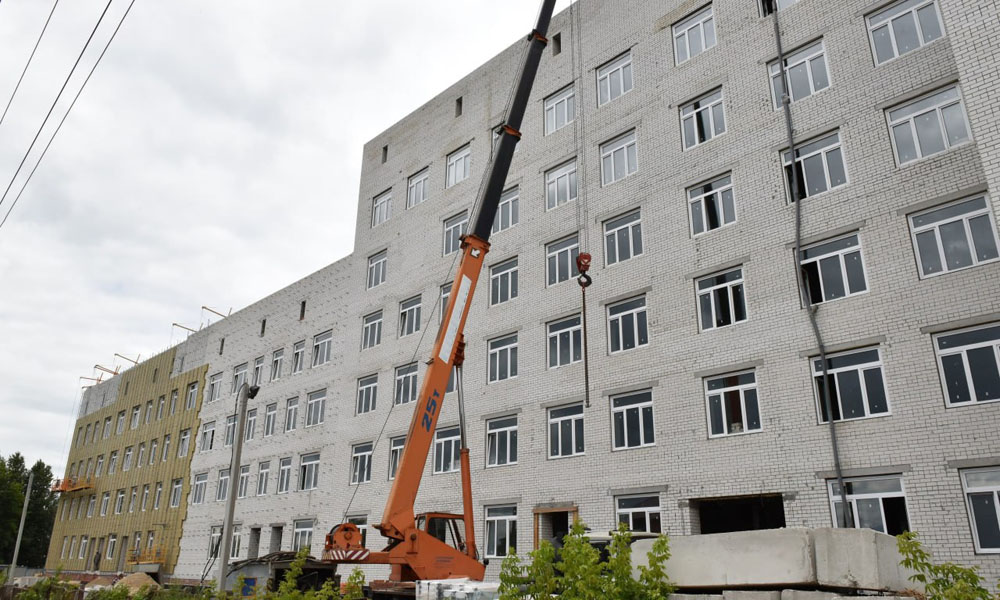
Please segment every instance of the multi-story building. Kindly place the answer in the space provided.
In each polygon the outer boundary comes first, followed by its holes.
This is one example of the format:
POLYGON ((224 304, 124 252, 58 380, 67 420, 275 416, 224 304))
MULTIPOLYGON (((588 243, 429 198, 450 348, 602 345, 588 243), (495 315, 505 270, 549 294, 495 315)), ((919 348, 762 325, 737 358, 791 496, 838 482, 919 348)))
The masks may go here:
POLYGON ((143 362, 108 381, 88 388, 83 396, 65 477, 54 485, 61 495, 45 568, 67 572, 103 572, 142 571, 160 576, 172 573, 177 560, 183 523, 186 516, 193 434, 197 431, 206 369, 201 356, 202 343, 196 337, 143 362))
MULTIPOLYGON (((993 106, 1000 74, 1000 10, 995 0, 722 0, 601 2, 582 0, 555 17, 491 240, 492 246, 467 325, 464 377, 479 548, 487 558, 523 551, 564 531, 573 517, 605 531, 621 520, 635 530, 687 534, 788 526, 858 525, 890 533, 916 529, 937 558, 978 565, 988 577, 1000 577, 1000 294, 995 193, 1000 185, 1000 129, 993 106), (584 387, 582 303, 572 260, 585 250, 595 256, 586 314, 590 389, 584 387), (795 151, 791 152, 782 107, 781 73, 787 74, 795 151), (828 356, 826 380, 810 320, 807 297, 828 356), (801 210, 801 250, 796 257, 796 214, 801 210), (838 461, 846 481, 843 497, 835 476, 838 461), (781 58, 776 43, 774 19, 780 19, 781 58), (832 399, 830 411, 823 402, 824 380, 832 399)), ((192 488, 175 577, 193 580, 212 572, 227 494, 237 493, 233 559, 318 544, 337 522, 377 523, 393 476, 469 215, 522 50, 516 43, 365 145, 354 253, 204 330, 207 383, 190 473, 192 488), (244 380, 261 385, 244 431, 235 431, 235 391, 244 380), (231 443, 244 435, 243 466, 230 473, 231 443)), ((457 412, 452 392, 446 399, 416 509, 460 511, 457 412)))

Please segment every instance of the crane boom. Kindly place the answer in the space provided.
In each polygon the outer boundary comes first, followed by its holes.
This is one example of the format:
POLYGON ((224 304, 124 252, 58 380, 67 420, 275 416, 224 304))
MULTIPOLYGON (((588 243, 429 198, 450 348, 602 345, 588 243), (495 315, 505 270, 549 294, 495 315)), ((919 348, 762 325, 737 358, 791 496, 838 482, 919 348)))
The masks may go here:
MULTIPOLYGON (((517 142, 521 137, 520 128, 544 48, 547 43, 546 36, 556 0, 543 0, 535 27, 525 40, 528 46, 504 123, 473 216, 468 234, 462 240, 460 261, 416 404, 399 465, 383 514, 381 523, 375 526, 390 542, 384 551, 370 553, 362 547, 360 533, 355 525, 349 523, 336 526, 327 537, 323 558, 333 561, 392 565, 392 581, 405 581, 459 577, 482 580, 485 566, 475 556, 473 539, 455 549, 435 535, 419 528, 414 510, 415 502, 459 345, 489 243, 492 226, 517 142)), ((471 496, 469 479, 463 477, 465 513, 467 521, 471 516, 471 496)), ((424 526, 430 529, 431 517, 426 517, 424 526)), ((457 517, 436 513, 440 517, 457 517)))

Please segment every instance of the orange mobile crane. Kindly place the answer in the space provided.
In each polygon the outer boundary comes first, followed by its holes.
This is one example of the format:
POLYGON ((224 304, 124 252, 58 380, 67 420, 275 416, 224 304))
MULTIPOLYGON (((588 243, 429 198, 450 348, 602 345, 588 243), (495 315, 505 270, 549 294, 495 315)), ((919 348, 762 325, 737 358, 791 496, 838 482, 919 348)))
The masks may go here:
MULTIPOLYGON (((490 247, 489 236, 516 145, 521 136, 519 131, 544 48, 547 43, 545 36, 553 13, 555 0, 543 0, 534 30, 526 37, 527 48, 493 158, 477 202, 470 232, 462 238, 462 255, 443 316, 416 405, 395 479, 388 497, 381 523, 375 526, 388 540, 387 546, 380 552, 370 552, 364 546, 360 529, 353 523, 336 525, 326 537, 323 560, 339 563, 391 565, 390 582, 397 583, 436 579, 463 578, 481 581, 486 567, 478 558, 475 543, 469 459, 462 416, 462 447, 460 455, 464 514, 429 513, 414 515, 414 504, 453 366, 461 364, 463 330, 484 259, 490 247)), ((388 591, 380 596, 387 598, 412 596, 412 592, 398 596, 388 591)))

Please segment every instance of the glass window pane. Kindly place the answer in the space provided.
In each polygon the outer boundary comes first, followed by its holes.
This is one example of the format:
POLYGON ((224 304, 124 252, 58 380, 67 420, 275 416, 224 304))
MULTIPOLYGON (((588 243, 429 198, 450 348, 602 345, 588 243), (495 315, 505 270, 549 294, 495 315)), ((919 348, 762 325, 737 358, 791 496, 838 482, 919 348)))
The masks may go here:
POLYGON ((970 137, 966 126, 963 109, 961 104, 956 103, 942 109, 945 122, 945 128, 947 133, 949 145, 955 145, 967 141, 970 137))
POLYGON ((822 155, 814 155, 802 161, 807 192, 810 196, 827 191, 826 173, 824 168, 822 155))
POLYGON ((998 258, 998 251, 994 234, 990 223, 991 215, 981 215, 970 220, 969 224, 972 235, 977 261, 986 261, 998 258))
POLYGON ((841 150, 839 148, 827 152, 826 155, 831 187, 835 187, 847 183, 847 178, 841 150))
POLYGON ((885 532, 884 524, 882 519, 880 503, 879 499, 857 499, 858 521, 859 527, 872 529, 881 532, 885 532))
POLYGON ((732 296, 734 320, 736 322, 740 322, 746 320, 746 313, 744 291, 742 285, 737 285, 732 287, 732 296))
POLYGON ((994 347, 989 346, 967 350, 969 368, 971 372, 976 399, 980 401, 993 400, 1000 398, 1000 372, 998 368, 996 354, 994 347))
POLYGON ((945 150, 945 145, 941 130, 941 126, 936 111, 931 111, 914 117, 914 123, 916 128, 918 141, 920 148, 921 155, 925 156, 945 150))
POLYGON ((868 398, 869 410, 870 414, 878 414, 888 412, 888 409, 882 373, 880 368, 864 370, 865 389, 868 398))
POLYGON ((714 326, 712 314, 711 299, 711 294, 705 294, 699 296, 700 313, 701 317, 702 329, 710 329, 714 326))
POLYGON ((747 427, 748 430, 757 430, 761 428, 758 402, 757 397, 757 393, 755 389, 747 389, 744 393, 747 427))
POLYGON ((650 406, 646 406, 641 409, 642 413, 642 438, 644 443, 654 443, 654 437, 652 407, 650 406))
POLYGON ((715 326, 720 327, 732 324, 732 319, 729 289, 724 287, 716 289, 713 293, 716 311, 715 318, 715 326))
POLYGON ((714 135, 719 135, 725 132, 725 126, 724 107, 722 103, 720 103, 712 107, 712 112, 714 127, 714 135))
POLYGON ((625 425, 624 412, 620 411, 615 413, 613 419, 614 433, 614 438, 615 446, 619 447, 623 445, 625 440, 625 425))
POLYGON ((576 452, 580 453, 584 452, 584 423, 582 418, 579 418, 574 421, 575 425, 575 443, 576 452))
POLYGON ((918 157, 915 143, 912 132, 911 125, 907 122, 892 127, 893 137, 896 148, 898 162, 901 164, 915 159, 918 157))
POLYGON ((572 453, 572 421, 568 419, 560 422, 560 455, 568 455, 572 453))
POLYGON ((862 395, 860 379, 858 371, 847 371, 836 374, 836 376, 842 410, 842 418, 846 419, 864 417, 865 413, 864 403, 862 395))
POLYGON ((726 413, 726 421, 727 433, 743 433, 743 411, 740 393, 738 390, 726 391, 724 397, 726 413))
POLYGON ((861 252, 852 252, 844 255, 845 269, 847 273, 848 283, 848 288, 851 293, 858 293, 866 290, 866 284, 861 256, 861 252))
POLYGON ((1000 524, 996 507, 996 497, 993 492, 987 493, 972 493, 968 495, 972 510, 980 549, 1000 549, 1000 524))
POLYGON ((920 42, 913 13, 907 12, 891 21, 899 54, 903 54, 919 47, 920 42))
POLYGON ((695 129, 694 124, 694 117, 684 118, 683 124, 684 136, 684 143, 686 149, 692 146, 696 143, 695 129))
POLYGON ((682 35, 677 37, 675 41, 676 51, 676 59, 678 64, 683 62, 688 59, 688 53, 687 49, 686 36, 682 35))
POLYGON ((940 226, 939 231, 944 251, 946 262, 949 270, 970 266, 972 263, 971 251, 969 247, 964 225, 963 221, 954 221, 940 226))
POLYGON ((917 12, 918 19, 925 44, 942 36, 942 32, 935 7, 933 3, 919 9, 917 12))
POLYGON ((723 424, 723 420, 721 402, 721 397, 717 395, 709 396, 709 411, 711 431, 712 435, 720 435, 724 433, 723 424))
POLYGON ((960 403, 967 402, 971 400, 962 354, 953 354, 940 357, 942 364, 944 373, 945 385, 947 389, 949 402, 954 403, 960 403))
POLYGON ((791 89, 793 102, 806 97, 811 93, 806 63, 803 62, 788 69, 787 72, 791 89))
POLYGON ((724 224, 732 223, 735 219, 735 209, 732 190, 726 190, 721 193, 724 215, 724 224))
POLYGON ((704 37, 705 41, 704 45, 706 49, 713 47, 716 43, 715 29, 714 24, 714 19, 709 19, 703 23, 704 31, 704 37))
POLYGON ((692 226, 695 234, 699 234, 705 231, 702 214, 702 204, 700 200, 691 204, 692 226))
POLYGON ((687 31, 689 43, 690 53, 692 56, 698 54, 702 48, 702 33, 700 27, 694 27, 687 31))
POLYGON ((929 275, 941 272, 942 268, 936 237, 934 231, 925 231, 916 235, 916 239, 919 257, 922 269, 925 275, 929 275))
POLYGON ((819 263, 824 291, 824 300, 828 301, 842 298, 845 294, 845 288, 843 278, 841 271, 841 261, 839 256, 832 256, 820 260, 819 263))
POLYGON ((880 63, 887 61, 895 56, 889 32, 889 26, 884 26, 877 29, 873 30, 872 35, 874 42, 877 62, 880 63))
POLYGON ((620 178, 626 174, 625 153, 624 148, 613 151, 614 168, 612 180, 620 178))
POLYGON ((640 432, 639 413, 638 409, 632 408, 625 411, 626 423, 627 443, 628 447, 636 447, 641 445, 640 432))
POLYGON ((824 56, 810 60, 810 66, 813 79, 813 84, 816 91, 822 90, 829 86, 829 83, 824 56))

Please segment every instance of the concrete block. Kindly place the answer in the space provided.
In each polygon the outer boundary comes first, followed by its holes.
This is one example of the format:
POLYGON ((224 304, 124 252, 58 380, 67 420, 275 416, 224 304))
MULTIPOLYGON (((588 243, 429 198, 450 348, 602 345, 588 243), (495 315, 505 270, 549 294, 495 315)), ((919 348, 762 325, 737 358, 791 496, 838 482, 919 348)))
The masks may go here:
POLYGON ((723 600, 782 600, 782 592, 778 591, 761 591, 739 590, 725 590, 722 596, 723 600))
POLYGON ((824 587, 888 591, 900 591, 908 589, 923 589, 918 584, 910 581, 909 577, 913 572, 902 567, 894 537, 866 529, 849 529, 819 528, 813 530, 816 562, 817 583, 824 587))
POLYGON ((784 590, 780 592, 780 600, 837 600, 844 597, 832 592, 826 592, 799 590, 784 590))

